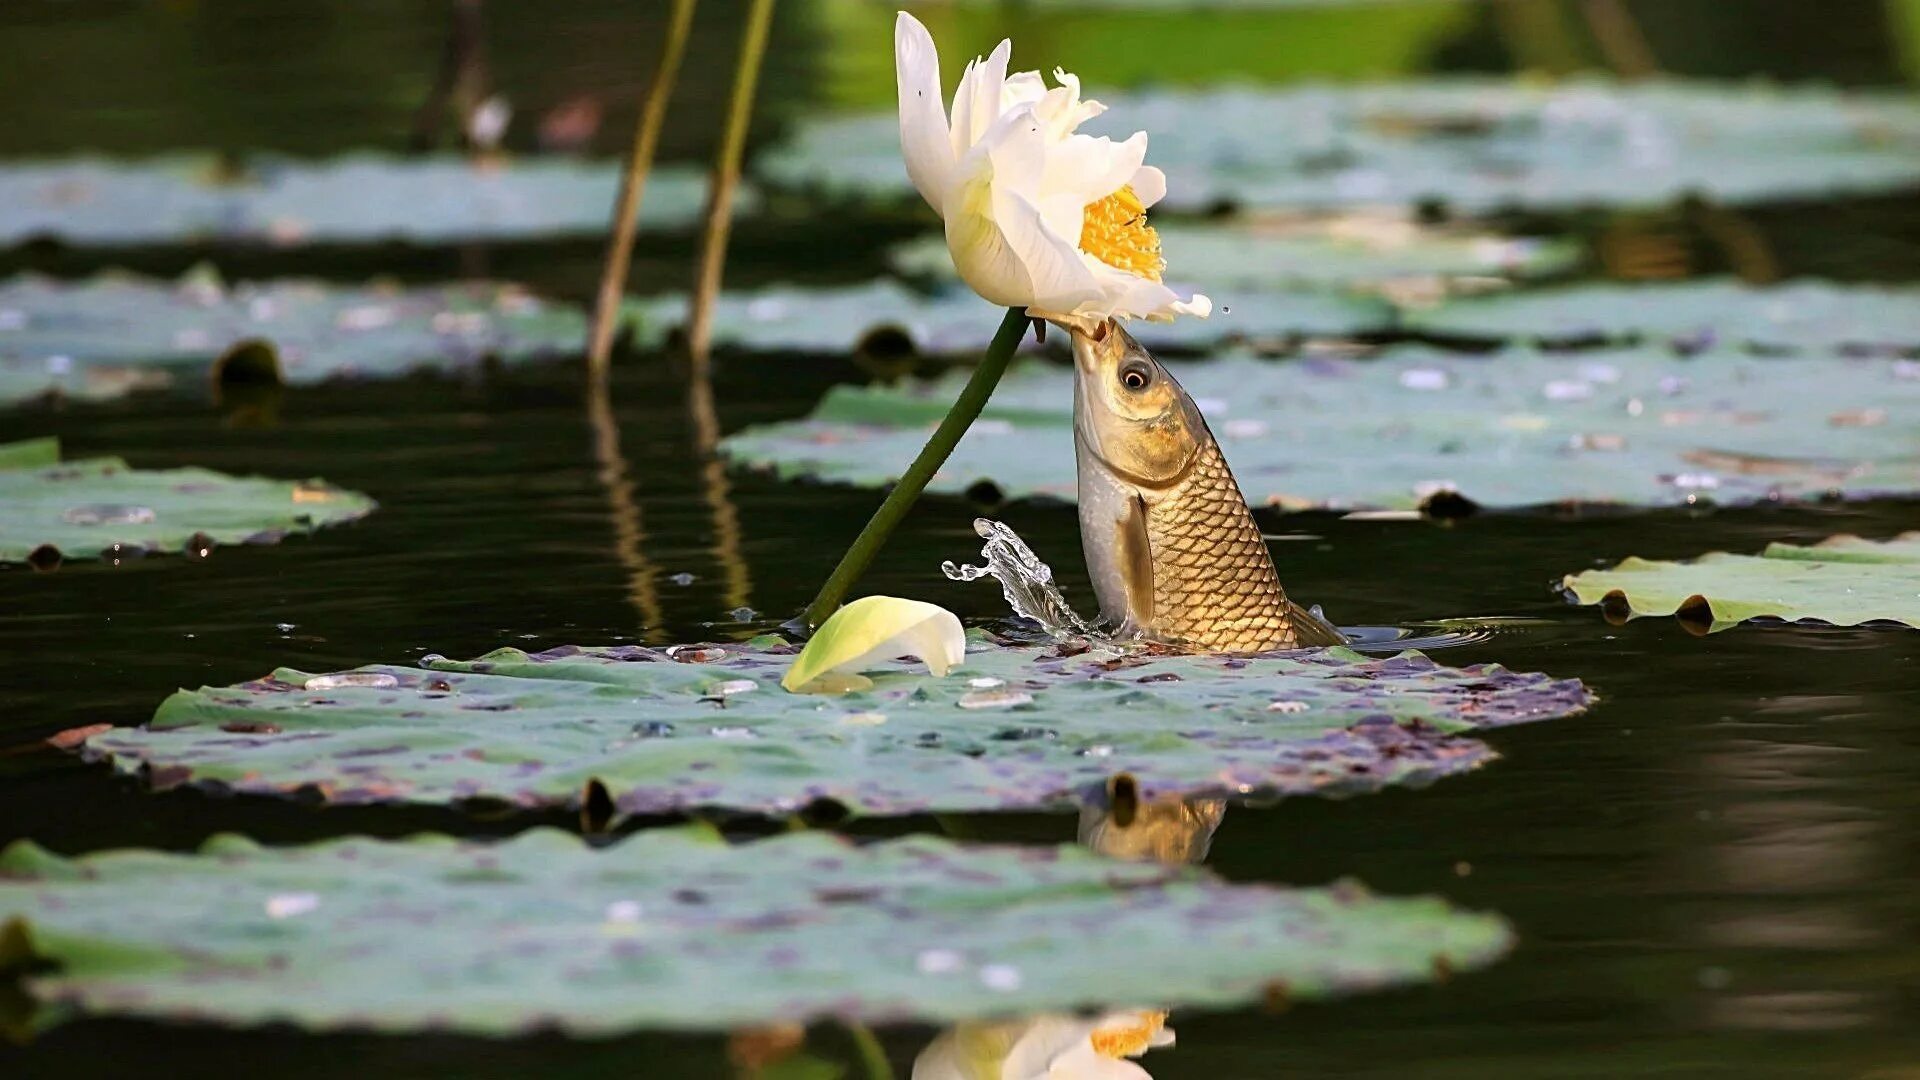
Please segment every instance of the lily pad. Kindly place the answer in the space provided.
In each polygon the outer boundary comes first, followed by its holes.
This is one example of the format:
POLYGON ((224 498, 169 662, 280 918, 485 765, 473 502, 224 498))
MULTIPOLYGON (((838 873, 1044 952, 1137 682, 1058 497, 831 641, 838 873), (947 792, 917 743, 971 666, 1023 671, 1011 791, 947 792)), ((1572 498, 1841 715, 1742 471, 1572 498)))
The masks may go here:
MULTIPOLYGON (((1122 137, 1143 129, 1151 135, 1150 162, 1167 172, 1169 210, 1201 212, 1223 204, 1289 210, 1412 205, 1435 200, 1462 214, 1512 208, 1551 211, 1585 206, 1659 204, 1692 192, 1726 203, 1896 190, 1920 183, 1920 104, 1912 95, 1655 79, 1629 83, 1584 79, 1555 84, 1467 78, 1404 82, 1096 95, 1112 107, 1083 130, 1122 137)), ((891 110, 822 118, 800 125, 789 144, 759 158, 757 171, 769 183, 839 196, 911 197, 899 150, 897 118, 891 110)))
MULTIPOLYGON (((879 340, 878 334, 903 335, 907 346, 924 355, 968 355, 983 352, 1005 312, 964 288, 950 287, 923 293, 885 279, 859 285, 816 288, 777 286, 744 293, 722 293, 716 304, 713 343, 750 351, 775 352, 845 353, 879 340)), ((1302 337, 1363 335, 1390 330, 1396 317, 1393 307, 1383 299, 1321 291, 1258 290, 1234 297, 1209 319, 1183 319, 1173 323, 1137 323, 1130 329, 1148 347, 1201 351, 1229 340, 1288 341, 1302 337)), ((681 293, 628 302, 625 311, 637 320, 642 344, 657 345, 686 320, 687 298, 681 293)))
POLYGON ((1630 557, 1610 570, 1592 570, 1566 576, 1562 585, 1579 604, 1602 604, 1614 618, 1677 614, 1691 623, 1718 630, 1751 619, 1811 620, 1845 627, 1884 621, 1920 628, 1920 532, 1911 532, 1886 542, 1839 534, 1811 547, 1772 543, 1758 557, 1716 552, 1683 563, 1630 557))
POLYGON ((27 275, 0 282, 0 403, 51 393, 87 399, 111 397, 135 389, 167 387, 186 377, 203 378, 210 365, 235 343, 257 338, 273 343, 280 380, 298 384, 331 378, 395 376, 419 368, 452 369, 475 366, 484 359, 521 360, 577 351, 585 337, 585 319, 577 309, 540 300, 514 285, 478 283, 419 288, 345 287, 300 279, 226 285, 209 271, 196 271, 174 283, 111 273, 78 283, 27 275))
POLYGON ((1447 669, 1416 653, 1374 660, 1345 649, 1247 659, 1207 656, 1136 657, 972 642, 962 664, 945 678, 927 677, 916 659, 864 667, 872 688, 832 697, 784 693, 778 686, 797 649, 775 641, 662 651, 639 647, 563 648, 532 655, 508 648, 466 663, 428 657, 425 670, 382 665, 321 677, 288 670, 239 686, 176 692, 144 729, 111 729, 88 740, 83 751, 163 787, 189 782, 243 793, 315 795, 336 803, 500 801, 527 808, 575 805, 590 781, 599 781, 620 811, 637 814, 713 807, 784 815, 824 800, 864 814, 1073 807, 1103 798, 1108 778, 1129 772, 1144 798, 1342 794, 1431 779, 1476 767, 1495 756, 1485 744, 1455 733, 1575 713, 1590 701, 1582 684, 1486 666, 1447 669))
MULTIPOLYGON (((1438 490, 1456 490, 1485 509, 1515 509, 1556 504, 1659 506, 1711 501, 1732 504, 1838 495, 1855 498, 1920 492, 1920 369, 1911 362, 1860 358, 1759 358, 1719 353, 1686 358, 1651 349, 1547 355, 1517 349, 1484 358, 1409 347, 1372 360, 1259 360, 1244 356, 1175 365, 1175 373, 1206 415, 1250 502, 1293 509, 1411 509, 1438 490)), ((792 476, 878 488, 897 479, 960 389, 962 374, 930 382, 832 389, 809 418, 744 429, 721 444, 731 460, 792 476)), ((1035 363, 1011 370, 983 414, 929 486, 958 494, 985 480, 1012 497, 1075 498, 1071 371, 1035 363)))
MULTIPOLYGON (((0 245, 53 236, 70 244, 122 246, 210 241, 281 245, 317 242, 362 243, 399 239, 435 243, 463 240, 603 235, 619 180, 617 163, 540 159, 476 164, 463 157, 403 157, 362 152, 322 162, 260 156, 233 167, 210 155, 181 155, 131 162, 95 158, 9 163, 0 169, 0 245)), ((698 168, 668 166, 652 171, 640 217, 644 228, 687 227, 697 222, 704 206, 705 176, 698 168)), ((749 189, 735 199, 739 212, 750 212, 757 200, 749 189)))
POLYGON ((133 850, 66 859, 22 841, 0 855, 0 961, 22 962, 28 949, 61 967, 28 980, 36 997, 102 1014, 241 1024, 291 1022, 305 1027, 508 1034, 552 1027, 585 1035, 649 1027, 713 1030, 780 1021, 957 1021, 1021 1011, 1099 1004, 1150 994, 1156 1002, 1221 1006, 1257 1001, 1271 990, 1307 1000, 1419 982, 1492 963, 1511 946, 1511 933, 1499 917, 1460 912, 1435 899, 1375 899, 1356 886, 1300 890, 1226 883, 1200 870, 1120 862, 1072 847, 981 847, 917 837, 860 846, 824 833, 804 833, 731 846, 703 827, 650 830, 603 849, 556 830, 537 829, 500 843, 460 842, 437 834, 392 842, 355 837, 278 850, 235 836, 214 837, 196 855, 133 850))
POLYGON ((1773 350, 1842 350, 1868 352, 1909 352, 1920 348, 1920 288, 1905 286, 1845 285, 1810 280, 1770 286, 1748 286, 1728 278, 1657 284, 1593 284, 1461 299, 1407 317, 1408 328, 1436 335, 1476 339, 1514 339, 1556 345, 1639 339, 1661 340, 1690 350, 1724 343, 1773 350))
POLYGON ((51 439, 0 445, 0 563, 50 559, 122 558, 208 548, 216 544, 273 543, 287 536, 358 519, 375 509, 371 498, 317 480, 293 481, 235 477, 202 469, 135 470, 117 458, 98 458, 60 464, 57 442, 51 439))
MULTIPOLYGON (((1396 300, 1419 300, 1565 272, 1577 264, 1581 251, 1571 240, 1511 236, 1420 225, 1399 214, 1352 214, 1329 219, 1227 222, 1222 224, 1174 223, 1156 226, 1170 273, 1187 280, 1220 303, 1237 304, 1236 292, 1282 288, 1343 290, 1377 293, 1396 300)), ((943 236, 935 234, 896 247, 890 258, 897 272, 943 280, 958 279, 943 236)))

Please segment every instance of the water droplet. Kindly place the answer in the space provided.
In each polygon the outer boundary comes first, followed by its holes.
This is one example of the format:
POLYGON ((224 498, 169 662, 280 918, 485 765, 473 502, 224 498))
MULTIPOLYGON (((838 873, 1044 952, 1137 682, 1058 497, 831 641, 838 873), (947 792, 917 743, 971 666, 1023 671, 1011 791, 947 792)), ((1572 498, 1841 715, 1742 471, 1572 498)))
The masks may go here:
POLYGON ((327 690, 346 687, 359 688, 390 689, 398 686, 398 680, 394 675, 375 672, 345 672, 312 676, 305 681, 304 688, 310 690, 327 690))
POLYGON ((279 894, 271 897, 265 903, 264 907, 268 916, 275 919, 284 919, 309 913, 317 909, 320 901, 316 894, 309 892, 279 894))
POLYGON ((1031 703, 1034 697, 1028 692, 1016 690, 971 691, 961 697, 957 703, 959 707, 970 710, 1004 708, 1011 708, 1031 703))
POLYGON ((709 729, 709 733, 716 738, 729 739, 750 739, 759 738, 752 728, 733 726, 717 726, 709 729))
POLYGON ((970 688, 979 689, 988 689, 1006 685, 1003 679, 983 676, 969 679, 967 684, 970 688))
POLYGON ((759 688, 759 684, 751 680, 743 679, 725 681, 717 685, 709 692, 711 696, 726 697, 751 692, 759 688))
POLYGON ((727 613, 729 618, 736 622, 749 622, 757 618, 760 613, 750 607, 742 606, 731 610, 727 613))
POLYGON ((680 572, 670 575, 666 580, 672 584, 683 587, 692 585, 696 581, 696 577, 692 573, 686 572, 680 572))
POLYGON ((1266 705, 1266 711, 1285 714, 1296 714, 1306 712, 1310 707, 1306 702, 1289 700, 1275 700, 1266 705))
POLYGON ((152 523, 157 517, 150 507, 122 504, 89 504, 66 509, 61 518, 69 525, 86 526, 142 524, 152 523))
POLYGON ((1022 977, 1018 969, 1010 965, 1000 964, 989 964, 981 968, 979 974, 981 982, 990 989, 1001 992, 1009 992, 1019 989, 1022 984, 1022 977))
POLYGON ((960 954, 950 949, 929 949, 920 952, 916 958, 916 969, 923 974, 945 974, 960 970, 964 962, 960 954))

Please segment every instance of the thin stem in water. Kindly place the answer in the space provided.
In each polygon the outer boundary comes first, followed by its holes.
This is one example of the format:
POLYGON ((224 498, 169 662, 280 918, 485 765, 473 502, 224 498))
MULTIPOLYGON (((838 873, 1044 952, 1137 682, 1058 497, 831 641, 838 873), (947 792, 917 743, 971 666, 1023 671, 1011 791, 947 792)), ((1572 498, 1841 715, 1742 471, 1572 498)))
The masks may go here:
POLYGON ((894 1074, 884 1049, 872 1031, 864 1025, 850 1022, 847 1027, 861 1059, 868 1080, 894 1080, 894 1074))
POLYGON ((622 173, 588 345, 589 373, 597 380, 605 378, 620 304, 624 291, 644 190, 689 34, 695 0, 674 0, 662 53, 644 100, 630 156, 622 173))
POLYGON ((1010 308, 976 369, 939 426, 844 555, 802 617, 807 631, 817 627, 840 606, 848 591, 870 565, 875 556, 984 407, 1004 373, 1030 322, 1022 309, 1010 308))
POLYGON ((773 0, 752 0, 742 38, 741 49, 724 132, 710 181, 702 244, 687 328, 687 347, 695 369, 705 366, 711 338, 712 310, 722 279, 730 229, 733 198, 739 179, 746 136, 773 10, 773 0))

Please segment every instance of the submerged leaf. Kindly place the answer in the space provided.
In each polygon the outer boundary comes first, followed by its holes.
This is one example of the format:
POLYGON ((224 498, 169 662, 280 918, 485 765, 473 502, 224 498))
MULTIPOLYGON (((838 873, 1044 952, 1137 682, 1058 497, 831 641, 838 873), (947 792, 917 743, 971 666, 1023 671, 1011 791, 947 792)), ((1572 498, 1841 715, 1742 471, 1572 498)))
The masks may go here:
MULTIPOLYGON (((1815 86, 1787 88, 1663 79, 1619 83, 1592 78, 1549 84, 1503 79, 1460 78, 1373 84, 1235 88, 1100 95, 1111 110, 1085 125, 1086 133, 1124 138, 1139 129, 1154 133, 1148 161, 1167 173, 1166 210, 1205 211, 1224 204, 1289 210, 1418 205, 1432 199, 1460 212, 1662 203, 1690 194, 1729 204, 1833 193, 1899 190, 1920 181, 1920 107, 1905 93, 1848 93, 1815 86)), ((758 158, 758 173, 773 184, 837 195, 908 197, 911 193, 900 154, 897 116, 889 110, 802 122, 788 144, 758 158)))
POLYGON ((649 830, 602 849, 545 828, 493 844, 426 835, 394 842, 355 837, 282 850, 218 836, 195 855, 135 850, 64 859, 21 841, 0 854, 0 926, 16 919, 34 949, 60 967, 28 981, 36 996, 98 1014, 238 1024, 291 1022, 304 1027, 512 1034, 547 1028, 598 1035, 649 1027, 716 1030, 787 1021, 961 1021, 1020 1012, 1130 1003, 1142 996, 1171 1005, 1230 1006, 1259 1000, 1277 982, 1294 998, 1312 999, 1420 982, 1493 962, 1511 943, 1499 917, 1460 912, 1437 900, 1357 896, 1354 890, 1232 885, 1200 870, 1121 863, 1072 847, 980 847, 915 837, 860 846, 825 833, 798 833, 731 847, 702 827, 649 830))
MULTIPOLYGON (((1649 349, 1546 355, 1517 349, 1484 357, 1405 347, 1368 361, 1301 360, 1278 363, 1244 357, 1170 365, 1211 424, 1246 496, 1256 507, 1413 509, 1443 490, 1456 492, 1485 509, 1512 509, 1558 504, 1673 505, 1920 493, 1920 460, 1910 450, 1920 436, 1920 373, 1910 362, 1869 359, 1762 359, 1717 352, 1688 359, 1649 349)), ((782 475, 881 487, 898 478, 961 388, 963 372, 933 382, 834 388, 807 419, 745 429, 722 442, 728 458, 782 475)), ((1076 498, 1070 370, 1035 364, 1009 371, 984 413, 932 480, 930 490, 954 494, 989 480, 1010 497, 1076 498)))
POLYGON ((1911 532, 1885 542, 1839 534, 1810 547, 1773 543, 1757 557, 1715 552, 1685 563, 1629 558, 1610 570, 1592 570, 1565 576, 1563 586, 1579 604, 1602 604, 1615 617, 1677 614, 1714 631, 1750 619, 1814 620, 1844 627, 1885 620, 1920 628, 1920 532, 1911 532))
POLYGON ((27 561, 38 552, 56 551, 62 559, 121 559, 221 545, 276 542, 285 536, 358 519, 375 509, 370 497, 316 480, 290 481, 231 476, 202 469, 137 470, 116 458, 90 459, 62 464, 29 464, 59 451, 53 439, 0 445, 0 563, 27 561))
POLYGON ((867 596, 850 602, 833 613, 817 630, 781 681, 788 691, 805 692, 822 676, 835 672, 858 673, 872 662, 910 654, 922 660, 936 677, 943 676, 963 659, 966 645, 964 629, 954 614, 932 603, 887 596, 867 596))
POLYGON ((208 274, 193 274, 173 283, 107 273, 79 284, 27 275, 0 282, 0 404, 53 392, 84 399, 112 398, 136 389, 156 389, 205 378, 217 359, 241 342, 266 341, 256 376, 298 385, 336 377, 390 377, 421 368, 468 369, 489 358, 510 362, 577 350, 584 334, 584 317, 574 308, 542 301, 514 285, 476 283, 434 287, 344 287, 297 279, 225 286, 208 274))
MULTIPOLYGON (((119 246, 217 241, 289 245, 305 243, 367 243, 401 238, 425 242, 603 234, 618 182, 618 163, 544 158, 479 164, 460 156, 423 157, 360 152, 320 162, 261 156, 230 168, 209 155, 175 155, 128 163, 92 158, 15 162, 0 166, 0 245, 51 236, 70 244, 119 246)), ((704 206, 705 172, 695 168, 660 166, 649 174, 641 221, 647 230, 693 225, 704 206)), ((736 206, 745 213, 758 201, 750 188, 736 194, 736 206)))
POLYGON ((866 666, 872 687, 836 697, 760 692, 717 696, 716 686, 747 679, 771 688, 792 663, 793 647, 777 644, 729 646, 721 657, 691 661, 642 647, 562 648, 534 655, 507 648, 467 663, 429 657, 427 670, 388 666, 360 669, 395 679, 391 689, 346 683, 315 692, 306 673, 284 670, 250 684, 175 693, 145 729, 115 729, 89 738, 83 752, 164 784, 202 783, 251 794, 313 794, 338 803, 498 801, 521 807, 573 806, 590 780, 599 782, 622 813, 676 812, 705 807, 784 815, 826 799, 863 814, 1080 806, 1103 801, 1108 778, 1131 773, 1140 798, 1341 794, 1433 779, 1479 766, 1495 756, 1486 744, 1455 733, 1568 715, 1590 700, 1581 683, 1487 666, 1445 668, 1417 653, 1371 660, 1344 649, 1251 658, 1130 655, 1102 649, 1077 652, 972 642, 954 678, 929 678, 915 661, 887 657, 866 666), (1274 712, 1275 699, 1304 707, 1274 712))

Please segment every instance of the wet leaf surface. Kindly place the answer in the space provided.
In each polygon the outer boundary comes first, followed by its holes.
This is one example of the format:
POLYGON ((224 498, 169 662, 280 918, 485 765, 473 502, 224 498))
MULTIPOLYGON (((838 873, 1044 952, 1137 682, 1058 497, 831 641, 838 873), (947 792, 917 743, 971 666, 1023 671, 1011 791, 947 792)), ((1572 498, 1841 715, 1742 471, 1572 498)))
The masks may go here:
POLYGON ((1108 778, 1131 773, 1143 799, 1183 796, 1346 794, 1432 779, 1477 767, 1495 756, 1486 744, 1457 733, 1577 713, 1590 701, 1581 683, 1487 666, 1445 668, 1417 653, 1372 660, 1343 649, 1249 659, 1208 656, 1139 657, 992 644, 976 636, 962 665, 945 678, 929 677, 918 660, 886 660, 864 669, 872 688, 831 696, 785 693, 779 684, 797 649, 771 640, 706 650, 698 661, 643 647, 562 648, 532 655, 508 648, 466 663, 429 657, 426 670, 383 666, 360 670, 393 678, 393 687, 351 686, 284 669, 254 683, 176 693, 143 729, 117 729, 88 740, 84 752, 165 786, 191 782, 250 794, 315 794, 335 803, 502 801, 522 807, 573 806, 590 780, 602 783, 621 812, 636 814, 710 807, 784 815, 827 800, 862 814, 1073 807, 1102 800, 1108 778))
POLYGON ((425 288, 351 287, 296 280, 225 285, 209 272, 197 271, 173 283, 109 273, 79 284, 26 275, 0 283, 0 404, 50 393, 84 399, 112 398, 132 390, 164 388, 207 377, 207 370, 234 344, 257 339, 273 343, 280 381, 296 384, 336 377, 392 377, 415 369, 468 369, 489 358, 511 361, 578 350, 585 333, 583 316, 571 307, 543 301, 514 286, 480 283, 425 288))
POLYGON ((289 534, 301 534, 364 517, 376 507, 369 497, 316 480, 292 481, 233 476, 197 468, 134 470, 115 457, 58 463, 58 444, 52 439, 0 445, 0 564, 102 558, 121 560, 149 554, 209 551, 215 545, 277 542, 289 534))
POLYGON ((1455 300, 1433 310, 1410 312, 1405 322, 1410 329, 1442 336, 1568 344, 1645 339, 1691 350, 1719 345, 1746 346, 1769 350, 1845 350, 1859 352, 1910 352, 1920 348, 1920 290, 1907 286, 1844 285, 1811 280, 1756 287, 1725 278, 1654 284, 1601 283, 1455 300))
MULTIPOLYGON (((1006 312, 962 287, 949 287, 923 293, 885 278, 862 285, 812 288, 778 286, 747 292, 723 293, 716 302, 713 343, 751 351, 841 353, 862 348, 882 332, 902 334, 912 351, 930 355, 977 355, 991 338, 1006 312)), ((1174 323, 1137 323, 1130 329, 1149 347, 1199 350, 1234 339, 1287 340, 1304 336, 1349 336, 1389 330, 1396 319, 1393 307, 1381 298, 1321 291, 1283 291, 1264 289, 1233 297, 1230 309, 1206 320, 1184 319, 1174 323)), ((639 341, 656 346, 685 321, 686 296, 673 294, 628 302, 625 310, 639 322, 639 341)))
MULTIPOLYGON (((231 167, 208 155, 178 155, 126 162, 95 158, 15 162, 0 167, 0 245, 53 236, 69 244, 124 246, 218 241, 285 246, 312 242, 363 243, 397 239, 427 242, 604 234, 617 183, 617 164, 549 159, 476 164, 461 156, 409 158, 362 152, 320 162, 262 156, 231 167)), ((640 220, 646 228, 679 227, 695 223, 704 204, 704 170, 662 166, 649 179, 640 220)), ((747 190, 740 196, 743 209, 751 208, 754 196, 747 190)))
POLYGON ((1459 912, 1437 899, 1376 899, 1352 884, 1319 890, 1230 885, 1204 872, 1111 860, 1073 847, 980 847, 918 837, 862 846, 815 832, 731 846, 702 826, 647 831, 601 849, 549 828, 490 845, 429 834, 398 842, 349 837, 298 848, 264 848, 238 836, 215 836, 196 855, 127 850, 68 860, 21 841, 0 854, 0 923, 19 918, 34 951, 62 966, 31 981, 36 995, 103 1014, 247 1024, 285 1021, 312 1028, 448 1029, 501 1035, 554 1026, 574 1033, 608 1033, 642 1027, 718 1030, 786 1020, 951 1021, 1148 997, 1169 1004, 1218 1006, 1257 1001, 1275 984, 1302 1000, 1414 983, 1488 964, 1508 949, 1511 935, 1499 917, 1459 912))
MULTIPOLYGON (((1827 194, 1898 190, 1920 180, 1920 109, 1908 96, 1655 79, 1625 85, 1587 78, 1555 85, 1457 79, 1384 84, 1097 95, 1111 110, 1082 130, 1123 138, 1140 129, 1152 135, 1148 161, 1168 174, 1167 210, 1204 211, 1223 204, 1291 210, 1440 202, 1458 212, 1664 203, 1691 193, 1732 204, 1827 194)), ((912 197, 898 149, 897 117, 889 111, 812 120, 758 162, 760 175, 774 184, 842 196, 912 197)))
MULTIPOLYGON (((1369 360, 1306 359, 1278 362, 1243 357, 1172 363, 1174 373, 1201 407, 1251 504, 1296 508, 1414 508, 1438 491, 1454 490, 1484 509, 1511 509, 1562 504, 1658 506, 1920 493, 1920 462, 1909 450, 1920 435, 1920 369, 1908 360, 1753 358, 1722 352, 1685 358, 1652 348, 1553 355, 1516 349, 1485 357, 1406 347, 1369 360)), ((867 486, 887 485, 903 471, 960 388, 963 372, 931 383, 834 388, 807 419, 745 429, 722 443, 729 458, 779 474, 867 486)), ((1075 497, 1071 371, 1033 363, 1008 373, 984 414, 933 480, 932 489, 956 494, 987 480, 1010 496, 1075 497)))
POLYGON ((1811 547, 1774 543, 1757 556, 1715 552, 1683 562, 1629 558, 1612 568, 1567 575, 1562 584, 1577 603, 1602 605, 1613 618, 1676 614, 1703 629, 1717 630, 1751 619, 1812 620, 1844 627, 1873 622, 1896 622, 1920 629, 1920 532, 1911 532, 1885 542, 1839 534, 1811 547))

